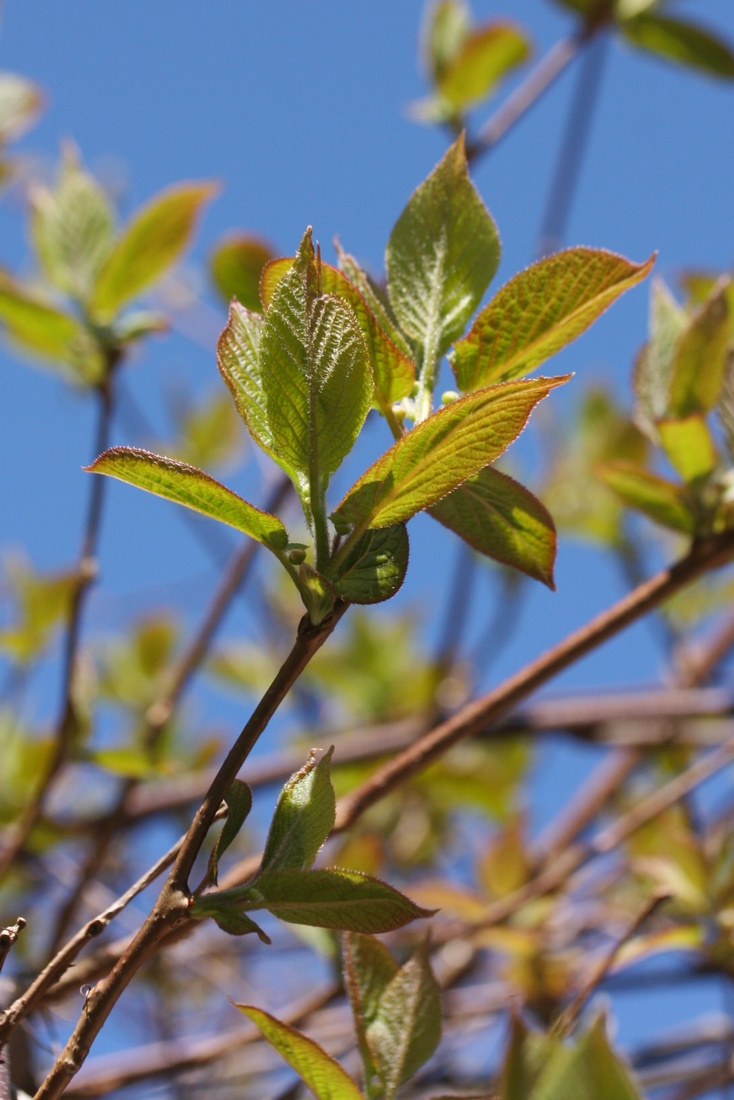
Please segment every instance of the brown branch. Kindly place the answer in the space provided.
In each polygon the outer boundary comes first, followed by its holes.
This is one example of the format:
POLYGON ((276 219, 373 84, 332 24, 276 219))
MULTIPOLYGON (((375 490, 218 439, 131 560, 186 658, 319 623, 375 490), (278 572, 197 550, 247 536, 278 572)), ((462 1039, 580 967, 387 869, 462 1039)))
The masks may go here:
POLYGON ((519 702, 553 677, 708 571, 728 563, 734 552, 734 533, 695 543, 683 559, 640 585, 611 608, 598 616, 482 698, 467 705, 387 763, 358 788, 339 802, 335 833, 342 833, 371 806, 414 775, 422 771, 460 740, 480 733, 482 729, 505 715, 519 702))
POLYGON ((15 923, 0 930, 0 973, 2 970, 5 962, 10 951, 14 945, 20 933, 26 925, 26 920, 22 917, 18 917, 15 923))
POLYGON ((255 709, 220 768, 192 822, 166 882, 148 918, 107 977, 101 980, 90 993, 73 1033, 36 1095, 35 1100, 54 1100, 62 1094, 85 1060, 93 1042, 120 996, 138 970, 175 928, 189 924, 190 894, 188 880, 209 829, 232 782, 281 703, 307 665, 331 634, 346 609, 346 604, 339 601, 331 616, 315 628, 306 615, 301 622, 295 642, 288 656, 255 709))
MULTIPOLYGON (((0 855, 0 879, 5 874, 22 850, 43 813, 50 792, 70 753, 78 728, 78 719, 75 700, 75 681, 83 612, 87 594, 97 575, 96 552, 101 522, 102 509, 106 490, 105 479, 95 477, 90 485, 87 513, 74 586, 71 596, 67 628, 64 642, 61 691, 62 699, 59 716, 53 738, 52 750, 33 798, 22 813, 0 855)), ((114 371, 120 359, 120 352, 112 350, 107 353, 105 380, 96 389, 99 404, 95 446, 95 455, 105 450, 108 444, 113 405, 111 385, 114 371)))

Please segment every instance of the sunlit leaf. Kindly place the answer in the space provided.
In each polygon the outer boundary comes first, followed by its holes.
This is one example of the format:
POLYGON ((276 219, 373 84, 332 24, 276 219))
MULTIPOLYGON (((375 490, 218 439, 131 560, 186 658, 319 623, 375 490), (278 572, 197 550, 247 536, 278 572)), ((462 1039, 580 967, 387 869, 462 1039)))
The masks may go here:
POLYGON ((189 242, 202 207, 216 193, 217 187, 210 183, 184 183, 167 188, 139 210, 114 244, 98 274, 91 298, 91 306, 96 314, 106 316, 113 314, 125 303, 140 294, 158 280, 179 258, 189 242))
POLYGON ((353 603, 364 604, 379 603, 392 597, 402 585, 408 566, 409 548, 407 532, 403 523, 388 527, 367 531, 340 563, 337 575, 333 579, 334 590, 341 598, 353 603))
POLYGON ((0 143, 6 143, 19 137, 32 126, 43 106, 43 95, 39 87, 24 77, 10 72, 2 72, 0 76, 0 143))
POLYGON ((547 1061, 526 1100, 566 1100, 570 1097, 578 1096, 588 1100, 641 1100, 641 1095, 633 1081, 627 1068, 612 1049, 606 1036, 603 1019, 599 1018, 574 1045, 557 1048, 553 1056, 547 1061))
POLYGON ((420 908, 398 891, 378 879, 355 872, 336 869, 306 871, 285 870, 260 874, 249 890, 246 904, 239 906, 248 910, 265 908, 280 919, 288 922, 362 933, 382 933, 394 930, 416 919, 432 916, 432 911, 420 908))
POLYGON ((670 418, 683 418, 695 413, 706 413, 714 407, 720 394, 726 365, 730 330, 727 285, 722 283, 688 320, 677 339, 671 370, 671 383, 668 410, 670 418))
POLYGON ((275 252, 269 243, 251 234, 230 234, 216 244, 209 257, 210 273, 215 286, 226 305, 234 298, 244 307, 255 312, 260 312, 260 279, 264 266, 275 257, 275 252))
POLYGON ((450 357, 459 387, 465 392, 499 381, 506 381, 528 373, 579 336, 623 293, 646 277, 653 265, 654 257, 642 264, 635 264, 610 252, 585 248, 573 248, 543 259, 517 275, 506 284, 480 313, 466 337, 457 343, 450 357))
POLYGON ((425 63, 434 82, 438 80, 457 53, 469 32, 471 23, 469 5, 463 0, 436 0, 431 5, 427 6, 423 36, 425 63))
POLYGON ((693 483, 708 476, 715 468, 718 458, 715 444, 705 419, 699 415, 693 415, 677 420, 664 420, 657 423, 662 445, 669 460, 686 483, 693 483))
POLYGON ((553 521, 545 506, 525 488, 509 477, 490 467, 486 467, 435 504, 430 510, 431 515, 456 533, 477 551, 527 574, 554 588, 553 573, 557 541, 553 521))
POLYGON ((649 340, 637 357, 633 378, 636 399, 635 418, 639 426, 655 443, 658 439, 656 422, 668 416, 673 363, 677 341, 686 324, 686 314, 673 297, 662 279, 657 278, 653 281, 650 301, 649 340))
POLYGON ((335 816, 335 798, 330 776, 330 766, 333 746, 318 761, 314 751, 303 768, 292 776, 284 786, 279 796, 262 859, 260 871, 308 870, 333 827, 335 816))
POLYGON ((182 463, 135 448, 119 447, 108 450, 86 469, 90 472, 108 475, 185 506, 231 526, 271 548, 283 549, 288 541, 286 529, 278 518, 253 506, 200 470, 182 463))
POLYGON ((374 937, 347 932, 343 938, 344 981, 350 1000, 355 1027, 367 1081, 375 1072, 375 1065, 367 1037, 367 1030, 377 1016, 381 998, 387 986, 397 973, 399 968, 386 946, 374 937))
POLYGON ((72 572, 50 573, 38 573, 22 560, 12 560, 7 563, 3 587, 10 592, 15 608, 13 622, 0 628, 0 651, 19 664, 28 664, 40 655, 58 628, 63 624, 69 613, 73 593, 78 584, 78 576, 72 572))
POLYGON ((420 350, 420 363, 432 371, 451 343, 460 336, 482 297, 498 266, 500 247, 496 226, 469 178, 463 138, 459 138, 449 149, 440 163, 413 194, 391 233, 386 253, 389 297, 396 316, 405 333, 414 340, 420 350))
POLYGON ((623 34, 629 42, 663 58, 704 72, 709 75, 727 78, 734 78, 734 52, 728 43, 701 26, 684 20, 648 11, 621 25, 623 34))
POLYGON ((568 380, 568 376, 507 383, 482 389, 444 407, 418 425, 377 460, 349 491, 334 513, 336 521, 353 524, 358 531, 404 522, 418 512, 433 505, 499 456, 523 429, 533 408, 554 388, 568 380))
POLYGON ((58 288, 82 301, 86 301, 97 274, 111 248, 114 232, 114 214, 110 201, 101 186, 80 166, 78 152, 70 146, 65 149, 56 187, 51 189, 36 184, 31 191, 31 234, 40 265, 48 279, 58 288))
POLYGON ((695 533, 696 521, 689 507, 682 487, 659 477, 633 464, 621 462, 598 465, 597 471, 604 482, 628 505, 642 512, 650 518, 666 527, 691 535, 695 533))
POLYGON ((458 49, 443 67, 435 83, 440 96, 455 113, 460 114, 489 96, 498 82, 530 56, 530 44, 523 30, 516 24, 505 21, 495 21, 475 28, 466 35, 458 49))
POLYGON ((240 780, 235 779, 230 786, 224 800, 227 806, 228 812, 224 825, 211 852, 208 866, 209 878, 213 883, 217 884, 219 861, 227 849, 237 837, 252 807, 252 793, 247 784, 240 780))
POLYGON ((240 1010, 251 1020, 269 1042, 292 1067, 318 1100, 365 1100, 356 1083, 345 1070, 314 1041, 265 1012, 252 1006, 236 1005, 240 1010))

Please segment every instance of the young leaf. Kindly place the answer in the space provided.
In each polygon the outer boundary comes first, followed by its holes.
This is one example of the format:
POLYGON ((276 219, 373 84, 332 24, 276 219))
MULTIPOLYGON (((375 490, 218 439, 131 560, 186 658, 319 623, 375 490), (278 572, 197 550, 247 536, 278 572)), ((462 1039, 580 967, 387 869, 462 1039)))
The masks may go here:
POLYGON ((599 1018, 574 1046, 557 1048, 555 1054, 545 1064, 527 1100, 566 1100, 570 1097, 582 1097, 586 1100, 641 1100, 641 1096, 628 1071, 612 1049, 606 1037, 603 1019, 599 1018))
POLYGON ((289 543, 285 527, 277 517, 256 508, 203 472, 191 466, 135 448, 117 447, 105 452, 85 469, 90 472, 108 475, 185 506, 233 527, 271 549, 281 550, 289 543))
POLYGON ((403 926, 413 920, 433 915, 433 911, 420 908, 399 892, 380 880, 360 873, 338 869, 307 871, 285 870, 263 873, 248 888, 248 896, 240 907, 247 910, 265 908, 281 920, 318 927, 365 933, 384 933, 403 926))
POLYGON ((696 413, 707 413, 715 406, 722 388, 729 344, 729 312, 726 282, 722 282, 693 315, 678 336, 672 362, 668 414, 670 418, 683 418, 696 413))
MULTIPOLYGON (((413 362, 392 342, 378 322, 372 310, 361 293, 340 270, 323 262, 320 267, 322 293, 334 295, 347 303, 353 312, 365 342, 375 384, 374 406, 384 410, 410 394, 415 378, 415 368, 413 362)), ((292 266, 293 261, 289 258, 282 258, 269 263, 263 274, 260 290, 264 307, 268 309, 278 283, 292 266)))
POLYGON ((49 304, 4 274, 0 273, 0 322, 19 349, 35 358, 47 360, 62 368, 66 378, 79 385, 93 386, 102 380, 104 367, 99 349, 85 328, 72 316, 49 304))
POLYGON ((701 26, 679 19, 650 12, 641 14, 631 20, 622 23, 621 28, 626 39, 634 45, 656 54, 668 60, 700 70, 710 75, 727 78, 734 78, 734 53, 728 44, 701 26))
POLYGON ((513 1012, 511 1019, 510 1033, 499 1081, 498 1100, 528 1100, 533 1094, 533 1087, 544 1070, 563 1048, 560 1040, 550 1035, 546 1035, 529 1029, 518 1015, 513 1012))
POLYGON ((332 612, 335 604, 336 594, 331 582, 308 563, 304 561, 298 566, 297 583, 300 594, 312 624, 317 626, 332 612))
POLYGON ((481 389, 444 407, 419 424, 374 463, 350 490, 334 512, 336 521, 352 524, 358 532, 404 522, 418 512, 435 504, 459 485, 498 458, 524 427, 533 408, 554 388, 568 380, 569 375, 552 379, 542 378, 502 384, 481 389))
POLYGON ((433 506, 429 514, 457 534, 476 550, 491 558, 521 571, 554 589, 553 572, 557 542, 553 519, 542 503, 524 487, 506 475, 491 467, 486 467, 433 506))
POLYGON ((580 335, 622 294, 647 276, 654 262, 654 257, 641 264, 635 264, 613 253, 597 249, 573 248, 539 261, 510 280, 481 311, 467 336, 458 342, 449 357, 459 386, 465 392, 493 383, 510 380, 530 372, 580 335))
POLYGON ((36 184, 31 190, 31 234, 40 265, 48 279, 57 287, 81 301, 86 301, 95 278, 111 247, 114 233, 114 216, 111 204, 103 189, 80 165, 76 149, 65 148, 57 186, 54 191, 36 184))
POLYGON ((256 312, 260 312, 260 298, 259 291, 260 279, 264 266, 275 257, 275 253, 270 244, 253 235, 247 234, 234 234, 226 237, 215 245, 209 259, 210 273, 215 286, 225 303, 229 305, 233 298, 247 309, 256 312))
POLYGON ((653 281, 650 306, 649 340, 637 357, 633 378, 636 399, 635 418, 641 430, 656 443, 658 439, 656 422, 668 415, 673 362, 678 339, 687 324, 684 310, 679 306, 662 280, 658 278, 653 281))
POLYGON ((406 337, 397 326, 390 312, 385 288, 377 284, 360 266, 355 258, 343 250, 338 240, 334 240, 334 244, 337 254, 339 269, 359 292, 376 318, 380 326, 394 345, 398 348, 405 357, 411 359, 412 351, 406 337))
POLYGON ((349 996, 361 1055, 365 1070, 365 1078, 369 1082, 377 1071, 367 1039, 367 1030, 376 1018, 384 991, 398 972, 399 967, 386 947, 374 937, 347 932, 343 937, 344 981, 349 996))
POLYGON ((225 797, 228 813, 224 826, 211 852, 208 867, 208 879, 216 885, 218 879, 218 869, 219 861, 227 849, 238 835, 252 807, 252 793, 247 784, 242 781, 235 779, 231 785, 225 797))
POLYGON ((692 415, 679 420, 666 420, 658 422, 658 429, 663 447, 671 463, 687 484, 693 483, 708 476, 715 468, 718 457, 715 445, 706 421, 702 415, 692 415))
POLYGON ((262 858, 260 872, 309 869, 332 828, 335 820, 335 797, 330 775, 330 767, 333 745, 318 761, 313 750, 305 766, 291 777, 282 789, 276 807, 262 858))
POLYGON ((687 502, 685 492, 680 486, 656 476, 632 463, 619 461, 598 465, 597 471, 602 480, 628 505, 638 510, 665 527, 691 535, 695 533, 696 521, 687 502))
POLYGON ((462 333, 497 269, 500 253, 499 239, 495 225, 469 178, 462 136, 449 149, 439 164, 413 194, 392 230, 386 252, 389 297, 399 324, 420 350, 420 364, 430 373, 429 386, 439 359, 462 333))
POLYGON ((441 1010, 439 989, 430 966, 427 949, 423 946, 402 966, 383 991, 374 1017, 367 1027, 366 1038, 378 1075, 383 1083, 385 1100, 392 1100, 399 1086, 419 1069, 433 1054, 441 1038, 441 1010))
POLYGON ((245 1005, 236 1006, 251 1020, 267 1040, 292 1067, 318 1100, 365 1100, 356 1083, 343 1068, 314 1041, 260 1009, 245 1005))
POLYGON ((0 144, 4 144, 19 137, 32 125, 43 106, 43 96, 37 85, 14 73, 5 72, 0 74, 0 144))
POLYGON ((97 316, 107 317, 112 315, 126 302, 138 295, 159 279, 177 260, 187 245, 194 229, 197 217, 204 203, 213 197, 217 189, 212 183, 183 183, 166 189, 139 210, 113 246, 99 272, 92 292, 90 305, 97 316))
POLYGON ((499 81, 526 60, 530 54, 530 45, 526 35, 518 25, 507 21, 495 21, 476 28, 468 33, 459 47, 437 77, 436 85, 440 98, 453 116, 460 115, 490 95, 499 81))
POLYGON ((336 297, 321 294, 318 268, 309 229, 305 234, 291 269, 280 279, 263 324, 259 350, 262 388, 265 402, 265 413, 275 456, 285 469, 297 471, 297 488, 308 513, 321 502, 329 480, 353 446, 370 407, 373 385, 365 345, 352 310, 336 297))
POLYGON ((379 603, 392 597, 401 587, 407 570, 409 553, 408 534, 403 523, 384 528, 368 530, 354 545, 339 565, 338 571, 332 579, 335 593, 340 597, 352 603, 365 604, 379 603))
POLYGON ((261 929, 259 925, 245 914, 231 909, 223 908, 218 911, 213 911, 209 914, 220 929, 230 935, 239 936, 255 933, 263 944, 270 946, 272 942, 269 936, 261 929))

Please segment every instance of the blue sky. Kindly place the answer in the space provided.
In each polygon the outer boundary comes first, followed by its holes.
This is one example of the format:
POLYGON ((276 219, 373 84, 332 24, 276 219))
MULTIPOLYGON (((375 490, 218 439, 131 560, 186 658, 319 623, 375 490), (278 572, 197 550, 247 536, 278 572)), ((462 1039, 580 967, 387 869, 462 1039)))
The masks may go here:
MULTIPOLYGON (((161 435, 168 429, 160 394, 182 386, 202 395, 219 386, 213 343, 224 317, 197 270, 215 239, 233 227, 257 230, 289 254, 311 223, 328 259, 334 235, 369 267, 380 272, 388 234, 409 195, 445 151, 444 135, 409 121, 405 106, 426 92, 415 49, 423 0, 326 0, 322 2, 202 0, 73 0, 7 0, 0 29, 0 67, 27 75, 46 89, 49 103, 40 123, 17 146, 43 173, 51 173, 61 140, 73 138, 90 168, 119 191, 123 217, 160 188, 180 179, 217 179, 223 189, 204 217, 186 271, 206 306, 197 342, 178 332, 149 344, 124 383, 161 435)), ((565 243, 607 247, 639 261, 658 250, 658 272, 672 282, 684 266, 729 268, 732 261, 732 208, 734 88, 652 60, 614 42, 607 57, 597 114, 565 243)), ((75 558, 87 489, 80 467, 91 459, 92 412, 81 397, 0 349, 0 433, 4 470, 0 490, 3 544, 25 550, 39 568, 63 567, 75 558)), ((103 630, 153 598, 200 608, 217 577, 210 562, 168 506, 116 485, 110 493, 101 550, 103 587, 90 606, 91 622, 103 630)), ((543 208, 574 81, 570 72, 475 171, 474 179, 500 229, 504 254, 494 289, 533 259, 543 208)), ((521 626, 491 673, 510 672, 621 594, 621 581, 602 553, 561 544, 556 595, 534 588, 521 626)), ((553 365, 557 372, 576 371, 578 381, 601 376, 626 400, 633 354, 645 337, 648 290, 636 288, 553 365)), ((653 681, 661 663, 649 630, 641 624, 567 675, 565 684, 584 687, 653 681)), ((414 524, 411 568, 403 599, 420 609, 431 637, 443 605, 443 580, 451 576, 453 549, 427 520, 414 524)), ((570 17, 546 0, 516 0, 515 4, 474 1, 480 20, 509 14, 528 28, 539 56, 572 27, 570 17)), ((0 204, 0 262, 13 271, 29 273, 29 255, 16 192, 0 204)), ((674 9, 716 27, 734 42, 734 8, 729 0, 689 0, 674 9)), ((554 800, 586 761, 566 753, 548 765, 554 800)), ((267 474, 252 466, 232 474, 229 483, 261 501, 267 474)), ((475 636, 493 608, 491 585, 483 580, 473 610, 475 636)), ((114 426, 116 443, 138 443, 123 415, 114 426)))

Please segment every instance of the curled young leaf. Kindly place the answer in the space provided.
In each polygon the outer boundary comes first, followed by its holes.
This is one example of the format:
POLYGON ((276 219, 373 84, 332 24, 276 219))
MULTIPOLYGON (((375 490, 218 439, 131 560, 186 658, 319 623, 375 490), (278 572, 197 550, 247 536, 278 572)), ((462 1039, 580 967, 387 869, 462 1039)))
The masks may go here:
POLYGON ((333 827, 335 816, 335 797, 330 774, 330 767, 333 750, 333 745, 319 760, 313 750, 306 764, 287 781, 279 796, 262 859, 260 873, 293 869, 308 870, 333 827))
POLYGON ((404 523, 385 528, 368 530, 355 544, 339 565, 338 573, 332 578, 334 590, 339 597, 352 603, 365 604, 374 604, 390 599, 400 589, 406 574, 409 555, 408 535, 404 523))

